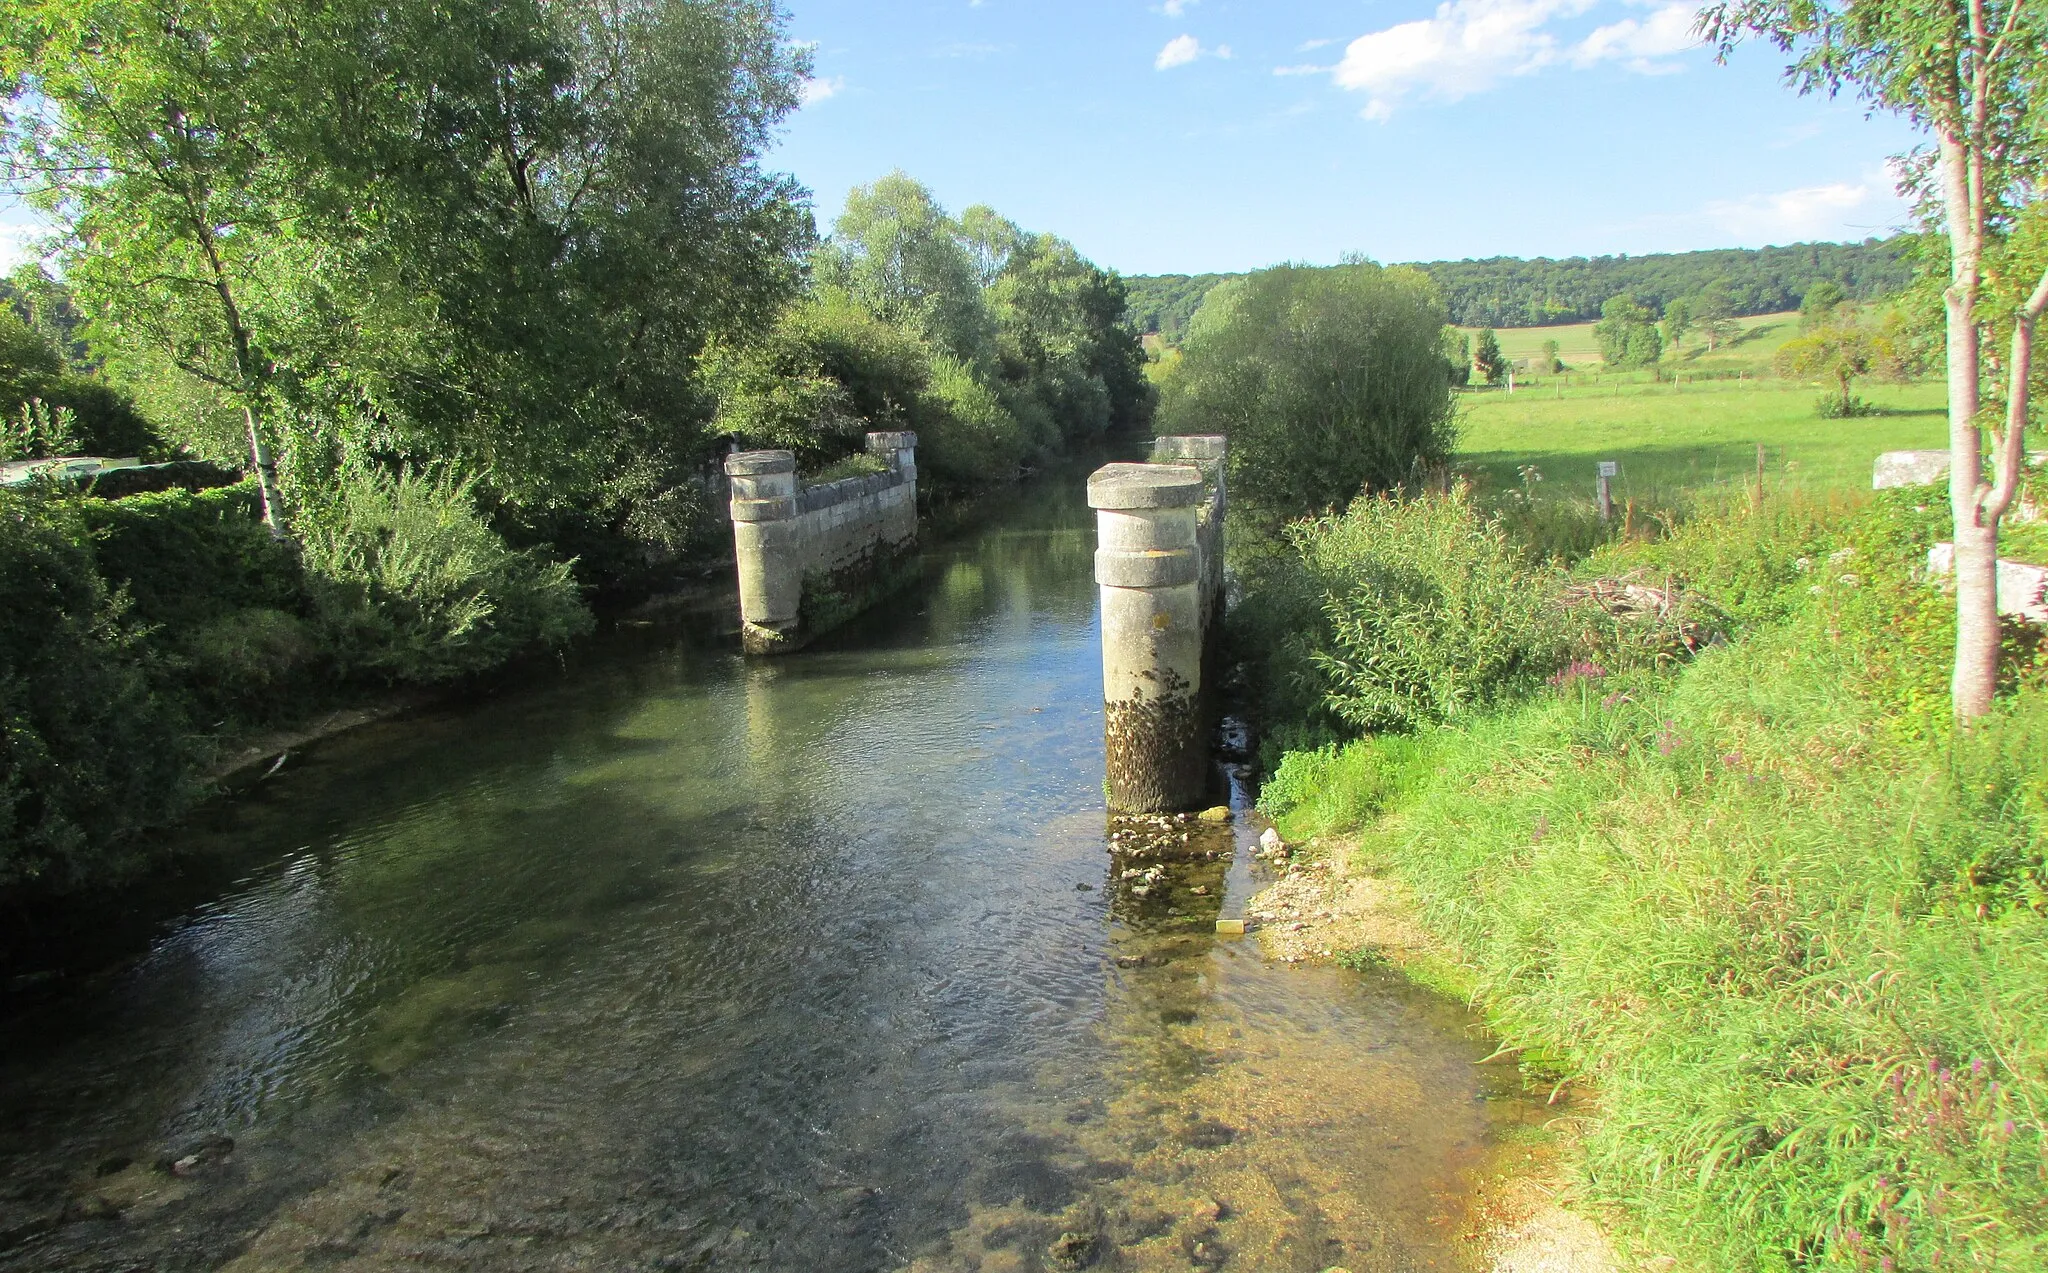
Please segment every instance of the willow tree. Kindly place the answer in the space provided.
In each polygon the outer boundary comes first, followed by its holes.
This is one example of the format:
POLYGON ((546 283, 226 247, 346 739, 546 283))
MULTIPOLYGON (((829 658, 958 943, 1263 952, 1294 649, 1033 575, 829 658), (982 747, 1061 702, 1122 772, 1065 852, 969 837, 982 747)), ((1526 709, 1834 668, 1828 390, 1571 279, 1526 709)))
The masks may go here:
POLYGON ((1443 356, 1446 309, 1435 284, 1418 269, 1359 263, 1326 268, 1281 265, 1228 282, 1209 294, 1190 327, 1182 361, 1167 384, 1161 407, 1162 432, 1228 434, 1233 497, 1257 521, 1273 523, 1346 506, 1363 493, 1391 490, 1426 478, 1452 455, 1456 438, 1455 407, 1443 356))
POLYGON ((240 406, 273 527, 295 489, 314 494, 345 459, 451 465, 479 475, 498 506, 602 508, 612 518, 624 490, 649 495, 693 464, 694 359, 712 331, 764 325, 795 287, 812 232, 793 180, 762 171, 759 160, 777 122, 795 107, 807 55, 786 41, 774 0, 12 0, 0 9, 0 67, 8 103, 7 153, 14 182, 48 207, 63 230, 64 263, 103 344, 218 387, 240 406), (281 495, 270 450, 290 442, 281 495))
POLYGON ((1704 9, 1700 29, 1726 53, 1748 34, 1762 35, 1793 58, 1786 75, 1802 92, 1853 92, 1875 108, 1900 114, 1932 135, 1932 144, 1906 158, 1906 172, 1929 220, 1939 223, 1949 247, 1949 275, 1944 295, 1957 614, 1953 707, 1964 722, 1990 712, 1995 692, 2000 642, 1996 573, 2000 522, 2018 493, 2029 416, 2035 329, 2048 304, 2048 277, 2036 262, 2023 278, 2015 275, 2048 214, 2042 201, 2048 169, 2048 3, 2032 0, 1735 0, 1704 9), (2011 342, 2001 369, 1996 349, 2001 339, 2011 342), (1992 442, 1987 477, 1985 433, 1988 424, 1992 442))

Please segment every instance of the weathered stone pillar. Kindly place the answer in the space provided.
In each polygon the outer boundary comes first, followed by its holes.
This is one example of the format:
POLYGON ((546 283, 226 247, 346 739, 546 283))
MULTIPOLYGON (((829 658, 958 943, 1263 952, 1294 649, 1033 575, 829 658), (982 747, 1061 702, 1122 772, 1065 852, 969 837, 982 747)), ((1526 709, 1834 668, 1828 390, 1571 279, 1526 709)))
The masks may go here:
POLYGON ((866 435, 867 450, 888 464, 892 470, 902 474, 908 482, 914 483, 916 479, 915 450, 919 435, 910 431, 872 432, 866 435))
POLYGON ((738 452, 726 460, 726 471, 731 480, 731 507, 740 595, 743 646, 750 654, 776 651, 798 627, 802 594, 803 561, 796 523, 798 512, 794 455, 787 451, 738 452))
POLYGON ((1224 535, 1227 505, 1225 478, 1227 439, 1224 435, 1162 435, 1155 439, 1152 456, 1154 464, 1184 464, 1200 469, 1207 486, 1207 495, 1198 520, 1198 540, 1203 566, 1202 584, 1205 608, 1205 622, 1212 627, 1221 622, 1224 599, 1225 544, 1224 535))
POLYGON ((900 479, 900 484, 884 495, 880 533, 881 543, 877 545, 878 564, 886 571, 894 568, 885 558, 891 554, 900 555, 913 551, 917 537, 917 474, 916 457, 917 433, 909 431, 871 432, 866 437, 867 451, 882 460, 900 479))
POLYGON ((1207 496, 1201 470, 1181 465, 1109 464, 1088 480, 1089 504, 1099 512, 1096 575, 1101 597, 1108 794, 1110 807, 1125 812, 1179 811, 1199 807, 1206 793, 1208 768, 1201 707, 1205 610, 1197 536, 1199 511, 1207 496))

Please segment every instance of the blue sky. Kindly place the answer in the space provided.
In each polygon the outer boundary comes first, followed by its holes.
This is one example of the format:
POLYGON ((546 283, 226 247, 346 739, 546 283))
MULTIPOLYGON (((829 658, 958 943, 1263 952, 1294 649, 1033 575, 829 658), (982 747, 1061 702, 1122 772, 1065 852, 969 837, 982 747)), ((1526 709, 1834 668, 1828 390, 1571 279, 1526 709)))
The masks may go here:
MULTIPOLYGON (((899 167, 931 186, 951 210, 987 202, 1029 229, 1059 232, 1100 263, 1131 273, 1239 270, 1287 260, 1329 263, 1351 251, 1385 262, 1466 257, 1634 253, 1862 237, 1905 223, 1885 162, 1917 139, 1893 118, 1866 119, 1856 103, 1801 98, 1780 85, 1781 59, 1766 46, 1745 47, 1724 67, 1690 41, 1691 8, 1645 0, 789 0, 792 38, 815 45, 816 79, 769 161, 810 186, 826 226, 851 188, 899 167)), ((18 255, 26 217, 0 206, 0 264, 18 255)))
POLYGON ((1743 48, 1723 67, 1690 40, 1691 7, 1619 0, 1239 0, 791 0, 793 37, 815 43, 816 82, 773 159, 810 186, 827 225, 851 187, 899 167, 931 186, 951 210, 987 202, 1028 228, 1063 234, 1100 263, 1131 273, 1239 270, 1287 260, 1329 263, 1352 251, 1386 262, 1460 257, 1635 253, 1862 237, 1906 223, 1885 162, 1917 139, 1893 118, 1866 119, 1856 102, 1803 99, 1781 85, 1782 59, 1766 45, 1743 48))

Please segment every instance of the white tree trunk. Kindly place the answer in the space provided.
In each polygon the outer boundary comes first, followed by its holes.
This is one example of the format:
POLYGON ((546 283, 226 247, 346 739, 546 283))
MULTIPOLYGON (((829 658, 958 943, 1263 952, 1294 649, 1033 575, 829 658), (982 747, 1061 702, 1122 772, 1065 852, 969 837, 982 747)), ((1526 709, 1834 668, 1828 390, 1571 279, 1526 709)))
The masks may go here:
POLYGON ((286 534, 286 520, 284 507, 277 481, 275 461, 252 406, 245 403, 244 410, 251 461, 257 477, 263 508, 263 520, 274 538, 283 539, 286 534))
POLYGON ((1954 527, 1957 630, 1951 704, 1958 719, 1967 723, 1990 712, 1994 700, 1999 649, 1996 576, 1998 527, 1996 514, 1987 516, 1983 490, 1982 437, 1977 415, 1981 404, 1980 334, 1976 310, 1979 290, 1983 233, 1982 215, 1970 177, 1967 145, 1952 127, 1937 127, 1939 165, 1952 259, 1952 280, 1944 295, 1951 461, 1950 494, 1954 527))

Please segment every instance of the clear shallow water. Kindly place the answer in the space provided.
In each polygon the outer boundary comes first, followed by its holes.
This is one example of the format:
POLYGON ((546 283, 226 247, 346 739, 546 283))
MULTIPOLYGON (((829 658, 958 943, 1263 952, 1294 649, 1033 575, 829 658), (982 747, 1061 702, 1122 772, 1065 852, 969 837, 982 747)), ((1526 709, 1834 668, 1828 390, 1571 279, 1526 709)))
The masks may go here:
POLYGON ((1393 979, 1269 965, 1252 942, 1213 938, 1213 918, 1254 886, 1237 830, 1195 830, 1162 881, 1140 897, 1107 851, 1091 524, 1075 480, 1031 490, 968 537, 929 549, 926 584, 823 647, 772 663, 650 632, 552 683, 479 705, 357 731, 208 814, 186 834, 202 858, 244 866, 213 899, 161 924, 141 959, 0 1023, 0 1270, 546 1269, 1001 1270, 1050 1268, 1453 1269, 1466 1261, 1462 1200, 1493 1136, 1530 1113, 1459 1013, 1393 979))

